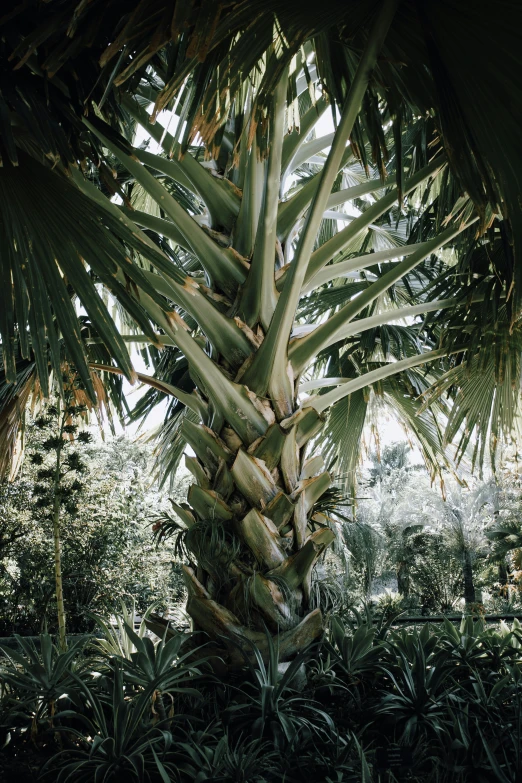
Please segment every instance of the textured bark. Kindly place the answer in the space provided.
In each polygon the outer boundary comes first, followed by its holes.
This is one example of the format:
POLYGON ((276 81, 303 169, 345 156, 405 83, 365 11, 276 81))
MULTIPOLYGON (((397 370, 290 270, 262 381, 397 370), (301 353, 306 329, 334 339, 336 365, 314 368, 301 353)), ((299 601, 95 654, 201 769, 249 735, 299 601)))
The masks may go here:
MULTIPOLYGON (((230 667, 243 664, 255 643, 264 655, 269 654, 268 635, 274 636, 280 659, 284 660, 321 635, 323 625, 320 610, 310 604, 312 568, 334 537, 317 505, 332 482, 320 456, 306 458, 307 444, 322 430, 323 418, 313 407, 301 409, 298 399, 299 369, 291 361, 290 349, 293 327, 311 258, 317 271, 345 246, 346 233, 335 248, 326 242, 319 260, 314 253, 317 236, 379 53, 397 6, 397 0, 385 0, 375 20, 349 90, 325 163, 311 198, 285 278, 277 292, 276 273, 286 257, 286 238, 276 236, 279 212, 288 88, 286 70, 275 89, 268 119, 269 155, 261 169, 246 136, 239 141, 239 165, 242 169, 239 212, 219 217, 218 183, 205 195, 206 171, 198 180, 198 189, 206 201, 214 224, 229 232, 221 244, 215 231, 201 230, 150 173, 89 124, 104 143, 160 205, 179 230, 206 272, 208 283, 200 287, 202 314, 183 290, 177 304, 195 317, 213 349, 206 353, 187 334, 180 316, 172 312, 167 319, 152 300, 141 293, 140 302, 188 360, 190 375, 197 388, 199 425, 185 419, 181 433, 195 454, 186 463, 195 480, 188 493, 188 503, 173 507, 185 526, 184 543, 193 558, 184 573, 188 592, 187 610, 195 629, 205 632, 230 667), (207 295, 219 310, 219 316, 206 306, 207 295), (228 318, 227 335, 219 334, 228 318)), ((161 159, 156 163, 162 171, 173 166, 161 159)), ((250 142, 256 137, 252 123, 250 142)))
POLYGON ((252 656, 252 643, 268 655, 267 633, 276 637, 280 660, 285 660, 322 633, 321 611, 311 606, 309 600, 312 570, 317 560, 334 538, 333 531, 314 519, 314 505, 331 484, 320 457, 305 461, 307 433, 317 431, 315 426, 298 437, 298 421, 273 423, 264 436, 247 445, 227 426, 214 433, 209 427, 185 423, 187 439, 197 455, 187 459, 187 465, 196 480, 188 492, 189 505, 173 506, 186 527, 185 542, 196 561, 184 571, 188 594, 187 611, 192 619, 194 629, 203 631, 217 643, 220 657, 230 666, 239 666, 252 656))
MULTIPOLYGON (((241 667, 248 661, 255 662, 254 644, 265 658, 269 655, 269 642, 266 630, 258 631, 247 627, 228 609, 211 598, 210 594, 198 580, 192 568, 184 566, 184 576, 189 596, 187 605, 187 609, 194 621, 196 630, 201 630, 213 640, 210 644, 205 639, 204 653, 211 658, 215 668, 219 671, 224 666, 241 667)), ((286 660, 311 643, 321 635, 323 628, 321 612, 318 608, 307 613, 296 625, 284 632, 278 634, 277 645, 280 660, 286 660)), ((159 636, 168 638, 175 633, 164 618, 154 614, 146 620, 147 627, 159 636)), ((200 641, 197 637, 194 644, 199 645, 200 641)))

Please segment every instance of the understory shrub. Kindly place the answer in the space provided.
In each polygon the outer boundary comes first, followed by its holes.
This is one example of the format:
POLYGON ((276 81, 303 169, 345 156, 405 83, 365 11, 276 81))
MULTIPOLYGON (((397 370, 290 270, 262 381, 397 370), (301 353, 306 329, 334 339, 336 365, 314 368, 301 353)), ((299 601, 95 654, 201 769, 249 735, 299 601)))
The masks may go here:
POLYGON ((480 618, 465 617, 461 622, 397 629, 392 618, 376 618, 370 610, 354 614, 348 627, 333 617, 326 638, 283 666, 272 644, 266 661, 255 647, 243 668, 218 676, 199 636, 170 631, 167 638, 155 642, 120 618, 121 641, 114 643, 114 631, 105 624, 106 639, 78 642, 66 652, 60 652, 47 634, 42 634, 38 646, 19 637, 18 650, 2 649, 0 717, 5 782, 23 783, 23 776, 12 771, 32 758, 34 778, 62 783, 69 781, 231 782, 312 781, 391 781, 403 778, 420 783, 449 783, 453 781, 517 781, 522 773, 522 627, 518 621, 489 628, 480 618), (394 753, 403 767, 390 767, 394 753))

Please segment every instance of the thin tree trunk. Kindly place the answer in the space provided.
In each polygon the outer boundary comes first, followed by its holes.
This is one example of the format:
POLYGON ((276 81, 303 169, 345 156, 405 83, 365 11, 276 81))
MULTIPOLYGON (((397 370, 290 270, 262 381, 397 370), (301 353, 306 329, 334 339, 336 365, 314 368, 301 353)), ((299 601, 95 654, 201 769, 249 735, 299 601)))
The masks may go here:
POLYGON ((404 598, 408 598, 410 593, 410 580, 409 569, 405 562, 399 562, 396 572, 397 578, 397 585, 398 593, 404 597, 404 598))
POLYGON ((476 595, 474 583, 471 554, 469 550, 465 549, 462 556, 463 579, 464 583, 464 597, 466 606, 476 603, 476 595))
MULTIPOLYGON (((58 625, 59 649, 64 652, 67 648, 66 633, 66 619, 63 595, 62 568, 61 557, 60 510, 61 455, 62 450, 61 446, 57 448, 53 493, 53 513, 52 517, 53 529, 54 557, 55 579, 56 602, 58 625)), ((59 437, 63 439, 63 426, 65 423, 65 412, 60 427, 59 437)))
POLYGON ((509 580, 509 575, 505 559, 498 563, 498 579, 500 586, 501 593, 507 593, 507 587, 509 580))
POLYGON ((53 517, 54 560, 55 572, 56 598, 59 635, 59 647, 61 651, 65 651, 67 647, 66 639, 65 612, 63 595, 61 556, 60 522, 59 505, 59 501, 55 498, 54 502, 53 517))

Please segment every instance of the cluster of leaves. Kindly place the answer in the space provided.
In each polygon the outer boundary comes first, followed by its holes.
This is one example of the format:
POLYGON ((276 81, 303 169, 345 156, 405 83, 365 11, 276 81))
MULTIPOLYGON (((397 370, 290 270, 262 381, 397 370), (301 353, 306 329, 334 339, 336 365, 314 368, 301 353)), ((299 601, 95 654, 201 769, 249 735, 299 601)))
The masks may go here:
MULTIPOLYGON (((262 150, 273 147, 271 108, 277 83, 289 65, 287 151, 297 150, 300 126, 303 140, 312 128, 307 117, 325 109, 325 96, 340 107, 354 82, 355 71, 376 15, 393 21, 351 134, 351 147, 367 175, 372 163, 384 179, 386 162, 397 181, 400 210, 392 208, 383 219, 396 241, 428 239, 463 204, 455 201, 465 189, 475 205, 483 227, 490 224, 491 208, 503 213, 505 226, 491 230, 491 243, 505 249, 503 260, 487 250, 487 266, 478 264, 481 280, 493 265, 508 291, 517 274, 512 247, 521 241, 518 214, 518 126, 505 106, 517 105, 518 86, 512 77, 520 56, 512 31, 516 29, 517 11, 509 1, 487 26, 479 9, 470 21, 461 5, 418 11, 413 3, 377 3, 355 0, 347 7, 331 2, 320 16, 295 3, 243 2, 210 10, 196 2, 165 4, 163 0, 93 3, 65 0, 52 8, 37 3, 28 16, 21 5, 0 19, 5 70, 1 75, 6 161, 0 188, 3 225, 11 238, 9 264, 16 291, 16 308, 9 285, 5 293, 5 318, 1 323, 6 381, 19 383, 19 369, 34 358, 45 391, 49 365, 57 371, 64 349, 76 366, 93 401, 99 392, 89 369, 97 343, 130 379, 133 375, 125 338, 99 294, 101 285, 111 292, 131 322, 155 348, 163 317, 172 308, 164 302, 165 287, 143 267, 144 259, 176 283, 172 260, 188 244, 198 259, 193 237, 201 248, 215 247, 191 225, 187 238, 179 228, 180 207, 190 214, 207 202, 213 228, 231 230, 239 209, 238 195, 194 165, 191 149, 185 158, 200 181, 189 198, 186 175, 169 186, 176 196, 164 192, 163 174, 180 166, 173 136, 150 124, 144 106, 171 110, 185 147, 199 134, 205 142, 205 157, 242 189, 248 146, 255 136, 262 150), (454 178, 446 172, 438 183, 435 198, 418 222, 404 180, 445 148, 454 178), (127 166, 136 118, 161 142, 172 161, 137 149, 146 166, 127 166), (475 31, 476 41, 491 34, 492 24, 504 50, 486 46, 487 54, 462 47, 459 32, 463 23, 475 31), (110 196, 117 191, 126 206, 122 212, 77 171, 78 162, 110 196), (505 119, 485 127, 476 105, 496 106, 495 116, 505 119), (73 301, 77 295, 90 319, 87 330, 76 317, 73 301), (473 91, 461 73, 497 73, 498 79, 472 79, 473 91), (47 303, 30 312, 19 303, 26 297, 47 303), (111 166, 127 169, 124 183, 112 176, 111 166), (313 82, 320 78, 322 97, 313 98, 313 82), (148 233, 140 231, 124 210, 132 204, 131 214, 148 233), (131 295, 136 288, 153 300, 153 311, 144 296, 131 295), (19 214, 30 214, 32 219, 19 226, 19 214), (243 172, 232 161, 241 156, 243 172), (53 168, 41 166, 40 157, 53 168)), ((386 326, 373 329, 361 342, 366 359, 372 346, 383 346, 379 365, 391 346, 398 355, 421 347, 403 328, 386 326)), ((357 292, 351 284, 326 288, 304 311, 336 306, 357 292)), ((296 170, 313 175, 316 157, 297 155, 296 170)), ((316 237, 322 247, 336 222, 330 211, 316 237)), ((220 328, 195 318, 210 341, 220 340, 220 328)), ((421 292, 423 275, 405 287, 411 301, 421 292)), ((477 271, 477 261, 471 252, 463 264, 466 276, 477 271)), ((281 195, 292 158, 285 161, 281 195)), ((356 198, 353 204, 364 212, 368 202, 356 198)), ((250 256, 242 240, 233 249, 250 256)), ((500 302, 502 282, 495 295, 484 299, 500 302)), ((386 396, 402 395, 387 384, 386 396)), ((504 318, 512 336, 512 316, 504 318)), ((465 405, 457 418, 468 415, 465 405)), ((476 425, 486 432, 487 421, 476 425)), ((281 206, 288 213, 289 198, 281 206)), ((226 235, 225 244, 238 238, 226 235)))
POLYGON ((63 411, 51 403, 32 423, 34 434, 29 459, 35 470, 35 482, 32 488, 33 502, 33 513, 43 521, 52 515, 55 501, 64 512, 74 515, 78 509, 78 498, 84 487, 83 476, 88 468, 81 456, 82 446, 91 442, 92 435, 86 430, 79 431, 79 417, 86 412, 86 407, 73 404, 69 400, 63 411))
POLYGON ((389 623, 372 624, 369 614, 363 617, 357 615, 349 634, 335 619, 332 624, 331 640, 328 644, 330 672, 343 672, 348 691, 336 717, 336 724, 352 730, 367 721, 366 739, 381 744, 408 746, 412 753, 411 766, 412 779, 436 781, 488 779, 498 781, 516 780, 521 771, 518 749, 520 741, 520 700, 522 696, 520 674, 522 627, 516 619, 511 627, 502 622, 498 628, 486 627, 482 620, 467 616, 457 626, 447 620, 437 628, 426 623, 421 629, 392 630, 389 623))
POLYGON ((39 647, 18 637, 18 650, 3 647, 0 671, 4 765, 32 756, 39 764, 42 780, 71 781, 218 781, 233 783, 312 780, 370 782, 381 769, 383 754, 401 748, 410 780, 420 783, 485 780, 505 782, 518 779, 522 771, 520 758, 522 681, 520 675, 522 625, 486 627, 482 620, 467 616, 456 626, 447 620, 442 626, 397 630, 391 622, 376 622, 372 614, 355 615, 347 629, 334 617, 324 642, 300 653, 291 663, 279 664, 276 647, 270 645, 267 661, 255 647, 244 668, 218 677, 219 660, 206 655, 204 638, 175 632, 157 643, 121 619, 117 645, 113 630, 103 621, 99 621, 107 636, 87 648, 79 641, 66 652, 59 652, 48 635, 41 635, 39 647))
MULTIPOLYGON (((104 443, 94 441, 88 432, 71 432, 62 445, 66 452, 57 492, 61 507, 62 564, 65 606, 69 633, 85 632, 93 628, 88 612, 110 613, 122 597, 132 595, 136 597, 138 611, 143 611, 152 600, 160 600, 166 606, 182 600, 181 576, 172 568, 172 548, 168 545, 156 551, 151 538, 151 518, 161 510, 162 496, 146 480, 146 467, 149 451, 148 446, 136 444, 122 436, 104 443)), ((54 591, 51 513, 55 478, 52 464, 55 453, 54 426, 56 417, 51 406, 43 414, 28 424, 26 432, 27 448, 30 458, 26 460, 16 481, 1 486, 0 501, 3 523, 0 538, 0 595, 1 617, 0 636, 12 633, 35 634, 47 627, 52 631, 55 623, 53 604, 54 591)))
POLYGON ((121 617, 118 645, 113 630, 102 620, 99 624, 106 636, 83 650, 79 641, 65 653, 60 653, 45 633, 40 638, 40 650, 18 636, 19 651, 3 648, 4 661, 0 671, 4 692, 1 707, 6 756, 21 760, 31 745, 50 758, 41 766, 43 779, 63 781, 103 779, 109 781, 243 781, 298 780, 294 777, 296 757, 306 750, 311 758, 330 740, 335 751, 333 759, 327 746, 322 766, 333 774, 335 760, 344 757, 341 768, 354 773, 347 780, 357 780, 361 764, 355 739, 335 737, 335 728, 327 713, 307 694, 300 696, 295 689, 297 677, 311 657, 312 651, 301 654, 281 674, 274 646, 266 665, 254 647, 251 663, 225 683, 218 679, 196 635, 178 633, 156 644, 143 634, 143 625, 138 633, 121 617))

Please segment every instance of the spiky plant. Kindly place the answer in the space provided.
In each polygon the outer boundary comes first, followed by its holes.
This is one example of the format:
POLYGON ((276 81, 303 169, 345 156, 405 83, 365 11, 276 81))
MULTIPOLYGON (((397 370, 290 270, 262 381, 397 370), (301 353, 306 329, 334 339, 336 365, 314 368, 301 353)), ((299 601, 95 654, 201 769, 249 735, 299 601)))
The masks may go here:
MULTIPOLYGON (((321 433, 326 433, 325 454, 348 474, 356 462, 371 387, 390 400, 415 428, 427 458, 435 464, 443 458, 436 407, 421 414, 415 399, 446 369, 445 386, 451 393, 464 377, 450 369, 473 340, 474 354, 484 347, 479 321, 491 295, 495 317, 507 334, 514 322, 502 299, 507 274, 489 281, 489 263, 480 271, 481 289, 468 273, 476 271, 477 227, 488 227, 491 252, 504 246, 503 223, 494 217, 503 191, 467 198, 449 171, 439 128, 424 109, 393 106, 402 91, 390 89, 387 57, 373 74, 397 4, 388 0, 354 18, 358 45, 343 52, 343 75, 332 95, 342 95, 333 133, 317 140, 312 129, 329 102, 317 85, 315 69, 325 66, 331 86, 336 82, 315 26, 290 42, 273 15, 263 18, 262 52, 256 42, 248 69, 248 36, 229 39, 217 26, 213 74, 165 85, 171 70, 184 59, 180 49, 162 57, 132 62, 133 88, 118 98, 126 129, 139 122, 164 149, 161 155, 133 145, 100 119, 99 107, 82 120, 101 181, 124 200, 120 207, 96 187, 92 169, 56 157, 56 173, 28 158, 31 141, 22 137, 18 172, 11 165, 0 177, 0 187, 10 298, 0 325, 7 381, 17 381, 16 344, 42 377, 61 363, 60 339, 89 391, 96 371, 136 377, 174 399, 163 451, 173 470, 186 443, 193 451, 185 460, 195 479, 185 504, 175 506, 191 562, 185 569, 189 612, 196 626, 224 644, 231 663, 241 662, 252 641, 267 654, 267 630, 276 637, 281 659, 290 656, 322 633, 322 611, 309 608, 312 569, 335 535, 318 505, 333 480, 321 454, 321 433), (175 110, 200 149, 184 147, 145 110, 149 103, 175 110), (134 373, 126 347, 128 343, 148 344, 160 378, 134 373), (120 304, 120 333, 99 292, 105 287, 120 304), (92 324, 82 331, 74 312, 73 298, 78 295, 92 324), (228 45, 243 52, 242 70, 231 72, 228 45), (101 363, 89 354, 100 341, 113 361, 101 363), (387 149, 396 184, 386 181, 387 149), (361 214, 338 212, 339 206, 352 203, 361 214), (221 56, 227 63, 227 87, 221 83, 221 56), (373 154, 378 173, 370 174, 369 160, 373 154), (466 276, 454 276, 455 259, 466 276), (111 155, 114 178, 106 177, 111 155), (427 377, 415 369, 430 366, 427 377)), ((485 409, 504 378, 494 373, 481 403, 485 409)), ((115 75, 131 44, 123 44, 115 75)), ((469 409, 458 399, 461 421, 469 409)), ((472 425, 487 430, 487 417, 472 425)))

